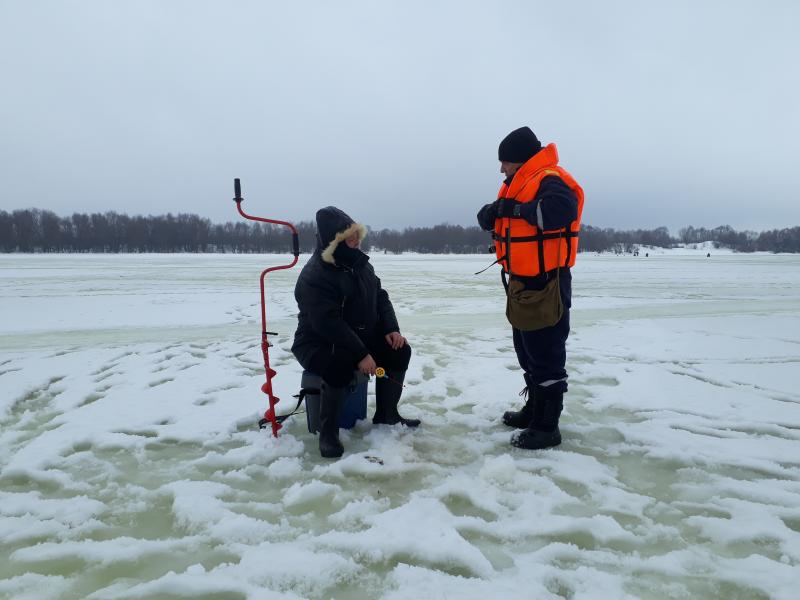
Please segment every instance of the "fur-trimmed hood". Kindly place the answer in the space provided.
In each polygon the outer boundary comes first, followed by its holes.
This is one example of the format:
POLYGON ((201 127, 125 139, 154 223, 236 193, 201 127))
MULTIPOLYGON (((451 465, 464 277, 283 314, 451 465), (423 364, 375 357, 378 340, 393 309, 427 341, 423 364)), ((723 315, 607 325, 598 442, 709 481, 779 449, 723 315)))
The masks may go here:
POLYGON ((336 207, 328 206, 316 212, 317 236, 317 244, 323 261, 330 264, 335 264, 334 253, 339 244, 357 232, 360 242, 366 237, 367 230, 363 224, 357 223, 345 213, 336 207))

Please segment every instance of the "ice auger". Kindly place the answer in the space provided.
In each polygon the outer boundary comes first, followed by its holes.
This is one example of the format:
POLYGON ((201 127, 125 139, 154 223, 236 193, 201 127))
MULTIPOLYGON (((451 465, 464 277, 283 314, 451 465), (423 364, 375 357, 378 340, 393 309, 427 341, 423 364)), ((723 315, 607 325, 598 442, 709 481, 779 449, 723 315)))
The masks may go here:
POLYGON ((281 400, 273 394, 272 381, 276 374, 275 370, 270 367, 269 348, 272 344, 269 341, 268 336, 277 334, 266 330, 265 283, 265 277, 269 272, 291 268, 298 262, 299 254, 299 237, 296 228, 289 222, 278 220, 252 216, 244 212, 241 205, 244 199, 241 195, 240 181, 237 177, 234 181, 235 196, 233 199, 236 203, 238 212, 245 218, 250 220, 286 226, 292 231, 292 237, 293 253, 294 257, 291 263, 269 267, 263 270, 260 277, 261 317, 262 330, 261 337, 261 346, 264 362, 266 381, 261 387, 261 391, 268 396, 268 406, 263 418, 258 421, 260 429, 266 429, 270 423, 273 436, 276 437, 284 419, 275 415, 275 406, 281 400))

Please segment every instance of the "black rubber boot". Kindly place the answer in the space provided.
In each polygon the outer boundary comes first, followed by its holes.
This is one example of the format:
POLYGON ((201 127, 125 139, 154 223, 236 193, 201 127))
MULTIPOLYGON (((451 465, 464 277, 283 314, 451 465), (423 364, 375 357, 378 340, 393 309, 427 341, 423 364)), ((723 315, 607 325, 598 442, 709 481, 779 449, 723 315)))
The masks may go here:
POLYGON ((337 458, 342 456, 344 448, 339 439, 339 421, 346 393, 346 388, 334 388, 323 382, 321 389, 320 412, 319 447, 321 456, 327 458, 337 458))
POLYGON ((506 411, 503 415, 502 420, 504 424, 510 427, 521 429, 527 428, 530 424, 534 417, 535 397, 535 386, 527 374, 525 375, 526 387, 518 394, 526 398, 525 404, 521 410, 517 411, 506 411))
POLYGON ((401 417, 397 409, 402 390, 402 385, 405 375, 405 371, 387 371, 387 377, 377 378, 376 385, 376 410, 373 419, 373 424, 386 424, 393 425, 399 423, 405 426, 413 428, 418 427, 422 422, 418 419, 408 419, 401 417))
POLYGON ((536 408, 533 419, 527 428, 512 436, 511 444, 517 447, 527 449, 542 449, 557 446, 561 443, 561 436, 558 424, 563 407, 563 392, 554 390, 548 387, 537 386, 534 392, 536 399, 536 408))

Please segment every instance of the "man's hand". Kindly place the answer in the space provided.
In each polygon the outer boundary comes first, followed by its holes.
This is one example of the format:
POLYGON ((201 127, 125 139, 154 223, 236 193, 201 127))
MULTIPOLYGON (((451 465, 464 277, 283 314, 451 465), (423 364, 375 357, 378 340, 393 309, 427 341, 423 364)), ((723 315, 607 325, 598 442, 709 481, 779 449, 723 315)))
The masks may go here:
POLYGON ((495 201, 495 211, 498 218, 517 218, 521 217, 520 213, 521 203, 517 200, 506 198, 501 198, 495 201))
POLYGON ((497 217, 496 209, 496 205, 494 202, 489 204, 484 205, 478 213, 477 218, 479 224, 482 229, 486 231, 492 231, 495 225, 495 221, 497 217))
POLYGON ((368 354, 358 363, 357 367, 360 372, 366 375, 370 375, 374 376, 377 366, 374 360, 370 354, 368 354))
POLYGON ((406 344, 407 340, 398 332, 393 332, 386 335, 385 338, 389 346, 394 350, 401 348, 406 344))

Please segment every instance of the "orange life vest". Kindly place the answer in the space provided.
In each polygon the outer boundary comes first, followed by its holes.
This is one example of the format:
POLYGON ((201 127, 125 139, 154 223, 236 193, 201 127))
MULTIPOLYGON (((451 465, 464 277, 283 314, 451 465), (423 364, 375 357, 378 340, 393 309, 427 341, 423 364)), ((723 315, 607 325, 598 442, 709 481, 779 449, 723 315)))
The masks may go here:
MULTIPOLYGON (((575 193, 578 201, 577 219, 571 222, 568 227, 550 230, 543 230, 522 218, 496 218, 493 236, 498 262, 506 273, 523 276, 534 276, 564 266, 570 267, 574 265, 578 249, 578 238, 584 199, 583 190, 568 172, 558 165, 558 156, 555 144, 550 143, 519 168, 509 185, 502 184, 497 198, 510 198, 525 204, 534 200, 544 177, 556 175, 575 193)), ((539 222, 541 226, 541 212, 539 222)))

